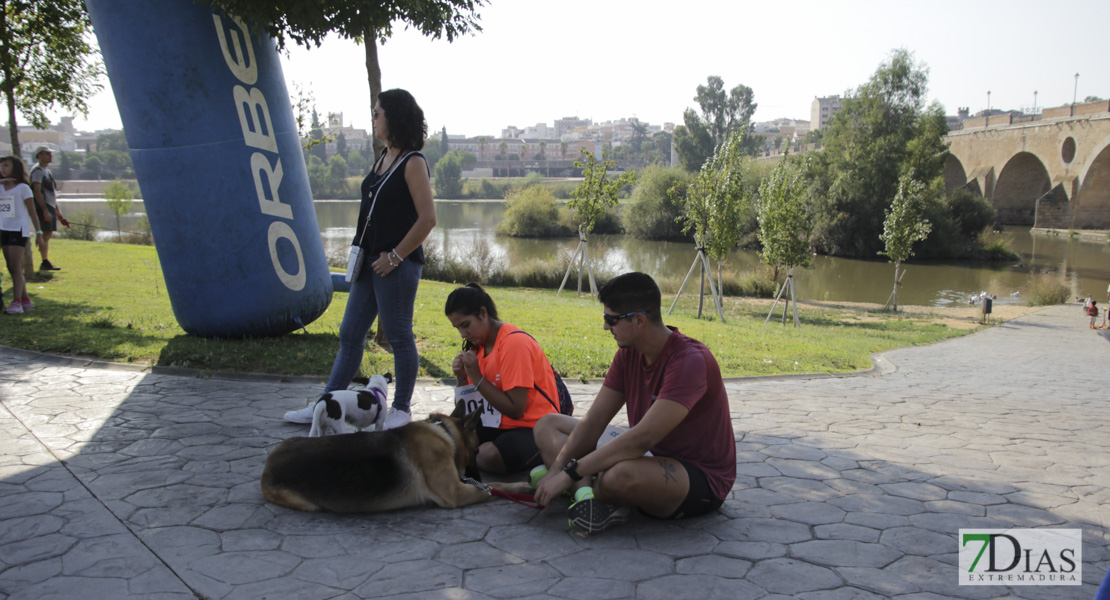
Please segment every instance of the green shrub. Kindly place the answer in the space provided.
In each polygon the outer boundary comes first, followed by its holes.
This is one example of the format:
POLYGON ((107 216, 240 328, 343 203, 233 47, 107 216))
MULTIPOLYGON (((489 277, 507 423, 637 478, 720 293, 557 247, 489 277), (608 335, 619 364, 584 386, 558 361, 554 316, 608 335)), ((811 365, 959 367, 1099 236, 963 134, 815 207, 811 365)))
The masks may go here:
POLYGON ((1030 306, 1042 306, 1066 303, 1073 293, 1064 276, 1054 272, 1031 274, 1027 286, 1026 304, 1030 306))
POLYGON ((62 238, 86 241, 95 241, 96 231, 102 228, 102 224, 95 214, 91 211, 75 211, 71 213, 66 213, 70 226, 69 228, 59 228, 55 235, 62 238))
POLYGON ((462 167, 462 162, 457 152, 452 151, 436 162, 435 171, 435 191, 437 197, 445 199, 457 199, 463 197, 463 181, 461 177, 462 167))
MULTIPOLYGON (((620 206, 608 207, 595 223, 594 228, 592 233, 603 234, 619 234, 624 232, 622 221, 620 214, 620 206)), ((560 216, 560 221, 561 227, 571 235, 578 231, 581 223, 572 210, 564 206, 561 211, 560 216)))
POLYGON ((500 182, 494 182, 486 178, 482 178, 476 182, 473 180, 467 180, 463 197, 470 199, 504 199, 508 185, 500 182))
POLYGON ((677 221, 681 211, 679 205, 670 197, 669 190, 675 187, 679 198, 685 196, 685 188, 692 178, 691 174, 678 167, 666 167, 652 166, 640 171, 629 202, 625 206, 623 224, 628 234, 637 238, 663 240, 688 240, 689 236, 682 233, 681 225, 677 221))
MULTIPOLYGON (((761 267, 756 269, 739 273, 728 271, 723 272, 723 282, 720 286, 724 296, 737 297, 773 298, 777 290, 777 283, 774 279, 772 270, 767 267, 761 267)), ((656 279, 661 291, 665 294, 677 294, 684 279, 676 277, 661 277, 656 279)), ((696 270, 686 285, 683 294, 697 294, 700 279, 696 270)), ((706 294, 710 294, 710 287, 707 280, 705 288, 706 294)), ((716 277, 713 284, 717 284, 716 277)))
MULTIPOLYGON (((458 253, 466 259, 445 252, 436 241, 425 242, 425 263, 422 275, 423 279, 461 284, 476 281, 484 285, 512 287, 527 287, 557 289, 567 272, 571 257, 570 252, 562 252, 547 259, 533 259, 522 263, 509 265, 494 258, 491 249, 485 241, 475 242, 468 248, 458 253)), ((615 275, 594 264, 595 281, 599 286, 615 275)), ((577 287, 577 268, 574 268, 566 285, 572 289, 577 287)))
POLYGON ((559 208, 553 195, 546 189, 541 186, 533 186, 520 191, 511 192, 506 198, 507 207, 503 219, 497 226, 496 233, 516 237, 552 237, 569 235, 570 233, 560 222, 559 208))
POLYGON ((987 227, 982 230, 977 239, 977 246, 972 255, 977 260, 1000 262, 1019 260, 1020 256, 1013 251, 1011 246, 1012 240, 1011 236, 987 227))
MULTIPOLYGON (((997 244, 991 249, 985 247, 981 232, 993 225, 997 212, 983 196, 961 188, 946 194, 934 188, 930 194, 935 199, 928 204, 925 217, 932 223, 932 230, 927 238, 918 244, 915 253, 918 258, 973 258, 979 260, 1010 260, 1014 255, 1008 249, 997 244)), ((933 187, 939 187, 942 183, 937 179, 933 187)))

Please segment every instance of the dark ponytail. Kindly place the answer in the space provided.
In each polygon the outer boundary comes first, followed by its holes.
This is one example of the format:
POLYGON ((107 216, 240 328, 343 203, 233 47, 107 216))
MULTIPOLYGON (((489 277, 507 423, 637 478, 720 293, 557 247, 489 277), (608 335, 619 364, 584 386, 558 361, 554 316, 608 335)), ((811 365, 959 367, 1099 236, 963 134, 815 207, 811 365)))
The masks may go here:
POLYGON ((445 315, 457 314, 470 315, 478 315, 481 308, 485 308, 489 319, 499 320, 496 307, 490 295, 477 283, 470 283, 465 286, 456 289, 448 295, 445 305, 445 315))

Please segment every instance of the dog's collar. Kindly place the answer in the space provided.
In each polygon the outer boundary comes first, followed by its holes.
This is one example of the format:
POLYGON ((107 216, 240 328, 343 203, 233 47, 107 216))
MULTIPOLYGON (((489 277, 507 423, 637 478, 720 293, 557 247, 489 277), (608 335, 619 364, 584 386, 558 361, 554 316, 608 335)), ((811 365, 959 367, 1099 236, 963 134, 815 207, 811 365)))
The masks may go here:
POLYGON ((446 423, 438 418, 434 420, 430 419, 427 422, 437 425, 444 429, 447 434, 449 438, 452 438, 451 432, 446 423))

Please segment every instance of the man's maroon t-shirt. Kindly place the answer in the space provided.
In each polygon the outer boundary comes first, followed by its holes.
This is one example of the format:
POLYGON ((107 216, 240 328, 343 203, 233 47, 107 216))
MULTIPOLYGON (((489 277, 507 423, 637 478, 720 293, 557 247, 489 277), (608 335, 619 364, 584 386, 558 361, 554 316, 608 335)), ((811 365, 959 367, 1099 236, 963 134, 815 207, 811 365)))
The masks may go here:
POLYGON ((623 393, 630 426, 636 426, 657 397, 681 404, 690 410, 686 418, 650 450, 657 456, 682 459, 696 466, 704 473, 715 496, 723 501, 736 479, 736 464, 735 445, 726 392, 717 362, 707 347, 673 329, 658 359, 651 366, 645 366, 643 354, 632 348, 618 349, 604 382, 605 387, 623 393))

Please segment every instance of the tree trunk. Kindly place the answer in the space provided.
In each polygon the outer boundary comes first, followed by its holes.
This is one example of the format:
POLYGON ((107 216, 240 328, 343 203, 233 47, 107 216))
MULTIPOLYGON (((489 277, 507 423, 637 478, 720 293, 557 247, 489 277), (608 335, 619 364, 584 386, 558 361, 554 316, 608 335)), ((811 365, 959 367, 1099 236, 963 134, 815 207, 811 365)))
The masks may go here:
POLYGON ((722 265, 723 259, 719 259, 717 267, 717 286, 721 297, 724 297, 723 290, 723 281, 721 271, 722 273, 722 265))
MULTIPOLYGON (((375 33, 370 27, 365 27, 363 34, 363 39, 365 50, 365 60, 371 98, 371 107, 373 108, 382 89, 381 76, 381 71, 378 59, 377 37, 375 33)), ((384 144, 375 137, 373 138, 374 158, 375 162, 379 158, 384 149, 384 144)))
MULTIPOLYGON (((22 157, 16 120, 16 113, 14 91, 16 84, 7 63, 4 63, 3 74, 3 80, 6 85, 4 94, 7 105, 9 119, 8 124, 13 156, 22 157)), ((7 17, 7 0, 0 0, 0 46, 7 55, 12 53, 9 27, 7 17)), ((17 57, 11 56, 8 60, 19 61, 17 57)))
POLYGON ((19 132, 16 120, 15 98, 13 90, 9 89, 4 91, 8 109, 9 125, 10 141, 12 145, 12 155, 22 158, 19 137, 19 132))
POLYGON ((898 311, 898 301, 897 297, 898 287, 898 275, 900 262, 896 261, 895 262, 894 278, 893 301, 893 311, 896 312, 898 311))
POLYGON ((700 269, 700 276, 699 297, 697 318, 702 319, 705 285, 705 279, 706 273, 703 265, 700 269))

